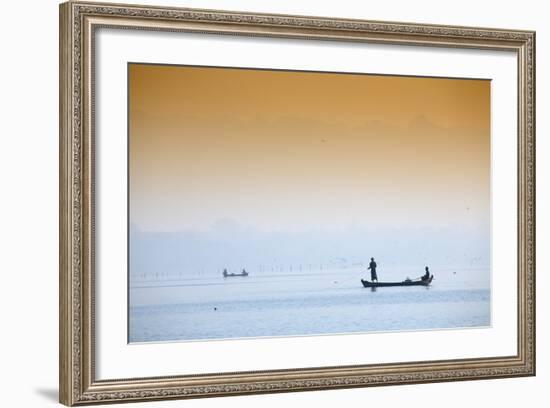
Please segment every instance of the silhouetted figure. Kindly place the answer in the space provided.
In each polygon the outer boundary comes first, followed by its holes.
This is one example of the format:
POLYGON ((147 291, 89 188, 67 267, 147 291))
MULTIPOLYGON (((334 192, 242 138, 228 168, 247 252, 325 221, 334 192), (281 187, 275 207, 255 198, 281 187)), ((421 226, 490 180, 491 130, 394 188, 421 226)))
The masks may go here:
POLYGON ((248 276, 248 272, 243 268, 242 271, 242 275, 244 276, 248 276))
POLYGON ((371 262, 369 264, 368 270, 369 268, 371 272, 371 281, 374 282, 374 281, 378 282, 377 274, 376 271, 377 265, 373 258, 371 258, 371 262))
POLYGON ((229 276, 228 275, 227 269, 224 269, 223 272, 223 276, 225 277, 229 276))
POLYGON ((424 281, 426 281, 430 279, 430 274, 428 266, 426 266, 425 269, 425 274, 420 278, 424 281))

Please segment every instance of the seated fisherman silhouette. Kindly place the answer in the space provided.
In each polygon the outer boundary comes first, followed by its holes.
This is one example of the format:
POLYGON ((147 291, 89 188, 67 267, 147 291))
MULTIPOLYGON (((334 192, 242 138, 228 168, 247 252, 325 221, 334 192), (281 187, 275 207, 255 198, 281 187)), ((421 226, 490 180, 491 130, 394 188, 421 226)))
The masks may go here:
POLYGON ((428 266, 426 266, 425 269, 425 274, 420 278, 424 281, 431 279, 430 278, 430 274, 428 266))

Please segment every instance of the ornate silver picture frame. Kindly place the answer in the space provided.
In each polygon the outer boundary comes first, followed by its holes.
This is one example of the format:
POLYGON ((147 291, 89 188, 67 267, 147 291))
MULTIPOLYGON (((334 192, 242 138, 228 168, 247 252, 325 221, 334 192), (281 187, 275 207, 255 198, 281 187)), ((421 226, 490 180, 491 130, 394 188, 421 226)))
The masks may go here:
POLYGON ((60 402, 70 406, 83 404, 205 397, 449 381, 528 376, 535 375, 535 33, 530 31, 431 25, 205 10, 77 2, 68 2, 60 5, 60 315, 60 402), (517 60, 517 178, 508 182, 517 184, 517 351, 509 355, 437 360, 345 365, 246 371, 235 371, 123 378, 98 378, 97 371, 96 316, 97 283, 96 278, 97 255, 95 238, 96 190, 101 187, 96 177, 96 67, 95 52, 97 31, 104 28, 148 32, 230 35, 239 38, 265 38, 406 46, 439 47, 452 50, 488 50, 514 53, 517 60))

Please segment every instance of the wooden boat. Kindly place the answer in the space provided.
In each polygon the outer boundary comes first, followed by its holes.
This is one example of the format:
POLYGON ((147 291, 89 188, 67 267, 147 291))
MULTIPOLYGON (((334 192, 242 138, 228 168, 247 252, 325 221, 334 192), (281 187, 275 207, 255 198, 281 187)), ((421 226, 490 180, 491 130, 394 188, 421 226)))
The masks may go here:
POLYGON ((432 274, 429 279, 423 280, 412 280, 408 279, 401 282, 373 282, 361 279, 363 286, 367 288, 378 287, 382 287, 405 286, 429 286, 432 281, 434 276, 432 274))
POLYGON ((223 277, 246 277, 249 275, 248 272, 247 272, 243 270, 243 272, 237 274, 233 273, 227 273, 227 271, 224 271, 223 273, 223 277))

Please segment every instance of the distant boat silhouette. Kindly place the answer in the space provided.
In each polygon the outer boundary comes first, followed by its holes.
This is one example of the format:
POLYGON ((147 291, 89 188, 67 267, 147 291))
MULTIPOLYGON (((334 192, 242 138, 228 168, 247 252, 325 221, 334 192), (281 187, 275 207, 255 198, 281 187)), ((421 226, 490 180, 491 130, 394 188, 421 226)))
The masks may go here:
POLYGON ((228 273, 226 269, 224 269, 223 274, 223 276, 224 278, 229 277, 246 277, 249 275, 244 268, 242 272, 237 274, 233 273, 228 273))

